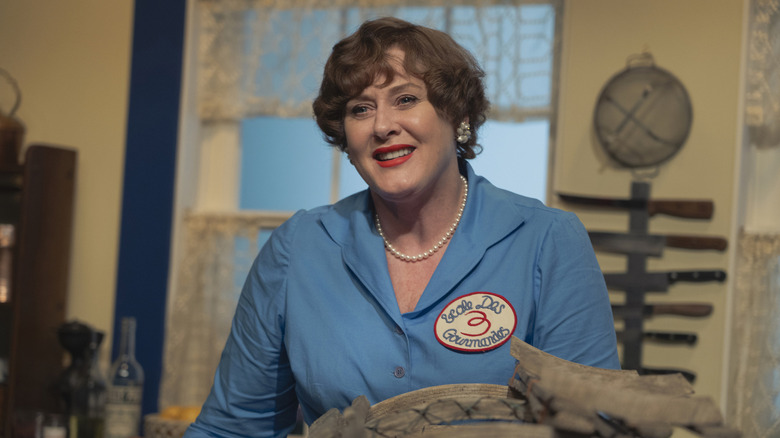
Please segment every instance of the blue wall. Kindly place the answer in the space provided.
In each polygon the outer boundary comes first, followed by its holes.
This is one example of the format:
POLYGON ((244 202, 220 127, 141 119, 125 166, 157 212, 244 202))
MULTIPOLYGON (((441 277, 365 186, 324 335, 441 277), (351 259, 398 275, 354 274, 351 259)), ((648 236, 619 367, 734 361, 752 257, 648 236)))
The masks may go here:
POLYGON ((174 192, 180 93, 186 9, 186 0, 135 0, 133 39, 122 209, 112 359, 118 354, 121 317, 134 316, 137 320, 136 356, 144 368, 146 376, 144 388, 143 414, 156 412, 161 372, 174 192))

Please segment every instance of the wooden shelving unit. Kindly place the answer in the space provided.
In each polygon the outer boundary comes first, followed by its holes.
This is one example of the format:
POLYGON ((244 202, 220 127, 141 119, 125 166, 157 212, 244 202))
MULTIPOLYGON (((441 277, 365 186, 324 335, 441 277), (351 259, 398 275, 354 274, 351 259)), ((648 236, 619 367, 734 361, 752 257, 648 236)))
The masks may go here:
POLYGON ((46 145, 31 145, 26 149, 24 164, 0 167, 0 222, 15 225, 16 237, 13 252, 13 269, 9 301, 0 305, 0 345, 7 346, 8 377, 0 386, 0 436, 9 437, 15 412, 22 410, 39 410, 56 413, 61 409, 57 384, 63 369, 64 351, 57 340, 57 328, 65 322, 72 233, 77 153, 72 149, 46 145))

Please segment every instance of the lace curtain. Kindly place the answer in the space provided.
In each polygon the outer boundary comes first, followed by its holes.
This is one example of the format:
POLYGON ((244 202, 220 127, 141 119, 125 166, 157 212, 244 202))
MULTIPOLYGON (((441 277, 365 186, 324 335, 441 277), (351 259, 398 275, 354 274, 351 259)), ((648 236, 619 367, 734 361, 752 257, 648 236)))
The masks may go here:
POLYGON ((727 413, 730 425, 740 429, 744 437, 780 437, 780 234, 767 235, 742 233, 739 240, 737 269, 735 273, 734 320, 732 335, 729 400, 727 413))
POLYGON ((284 213, 244 214, 190 213, 183 219, 184 243, 183 257, 178 264, 176 289, 169 299, 169 311, 163 360, 164 365, 160 395, 160 408, 175 405, 201 405, 208 394, 220 355, 226 341, 242 283, 260 247, 270 232, 290 216, 284 213))
POLYGON ((739 237, 734 285, 727 410, 728 424, 741 430, 745 437, 780 437, 780 173, 780 98, 780 0, 751 0, 748 35, 745 114, 746 138, 743 177, 747 182, 743 194, 746 198, 745 226, 739 237))
MULTIPOLYGON (((197 110, 200 120, 200 148, 216 156, 232 153, 226 149, 237 146, 210 142, 210 138, 236 138, 241 119, 265 115, 284 117, 311 117, 311 102, 316 94, 323 66, 333 44, 354 30, 366 19, 381 16, 394 16, 447 31, 478 58, 486 73, 487 90, 493 106, 490 119, 520 121, 530 118, 551 117, 554 109, 561 0, 476 0, 470 1, 416 0, 195 0, 197 59, 197 110)), ((288 216, 283 214, 241 213, 204 213, 196 207, 178 226, 183 228, 182 258, 174 261, 175 276, 170 294, 159 407, 202 403, 209 392, 217 364, 228 333, 238 294, 251 262, 270 231, 288 216)))
POLYGON ((198 4, 200 20, 199 105, 200 116, 204 121, 231 120, 262 115, 274 115, 284 117, 311 117, 310 104, 318 89, 322 68, 333 44, 356 29, 366 19, 384 16, 393 16, 447 31, 478 58, 486 73, 488 96, 492 104, 491 119, 520 121, 529 117, 547 117, 551 112, 554 39, 550 37, 561 9, 557 1, 499 0, 446 1, 440 0, 364 0, 360 1, 330 0, 263 1, 259 0, 201 0, 198 4))
POLYGON ((780 21, 778 17, 780 9, 780 0, 752 0, 750 6, 749 44, 748 48, 746 86, 745 119, 751 144, 755 147, 762 148, 780 146, 780 88, 780 21))

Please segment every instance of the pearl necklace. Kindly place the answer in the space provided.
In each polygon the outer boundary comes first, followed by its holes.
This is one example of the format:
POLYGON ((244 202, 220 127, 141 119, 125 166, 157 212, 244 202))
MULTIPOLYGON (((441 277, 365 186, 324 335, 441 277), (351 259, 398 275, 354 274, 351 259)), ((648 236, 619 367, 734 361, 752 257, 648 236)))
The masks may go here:
POLYGON ((452 236, 458 226, 465 208, 468 195, 468 184, 467 180, 464 176, 460 175, 464 185, 464 190, 463 199, 454 222, 447 231, 445 235, 429 250, 414 256, 406 255, 395 248, 388 240, 385 235, 381 226, 378 214, 375 213, 375 223, 377 231, 382 238, 386 249, 395 257, 403 261, 410 262, 414 262, 421 261, 428 258, 438 251, 442 247, 443 247, 452 236))

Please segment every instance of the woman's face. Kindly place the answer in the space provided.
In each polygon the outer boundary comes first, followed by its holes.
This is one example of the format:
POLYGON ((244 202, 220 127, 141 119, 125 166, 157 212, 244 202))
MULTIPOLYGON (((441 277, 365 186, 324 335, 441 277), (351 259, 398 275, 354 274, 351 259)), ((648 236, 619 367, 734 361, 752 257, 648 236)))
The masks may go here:
POLYGON ((344 125, 347 143, 347 152, 360 175, 366 181, 373 193, 388 201, 398 202, 432 195, 446 183, 459 184, 454 128, 450 122, 440 116, 427 98, 426 86, 422 80, 406 73, 403 67, 404 51, 392 48, 388 53, 393 61, 396 73, 392 82, 387 85, 383 84, 385 77, 380 77, 360 94, 347 103, 344 125))

